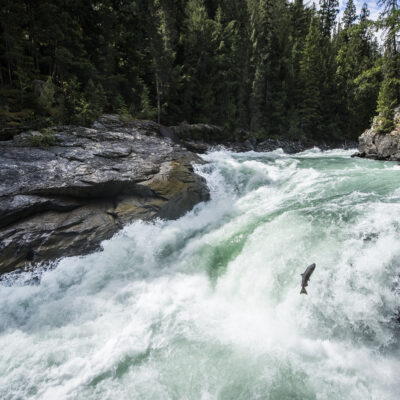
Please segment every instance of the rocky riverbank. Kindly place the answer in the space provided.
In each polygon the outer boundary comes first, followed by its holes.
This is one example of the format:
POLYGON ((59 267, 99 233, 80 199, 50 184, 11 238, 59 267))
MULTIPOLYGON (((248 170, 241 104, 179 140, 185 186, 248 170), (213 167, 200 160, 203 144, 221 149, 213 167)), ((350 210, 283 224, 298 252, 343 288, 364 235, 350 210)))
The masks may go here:
POLYGON ((374 118, 371 128, 365 131, 359 138, 359 151, 354 156, 379 160, 400 161, 400 106, 395 109, 394 118, 394 128, 389 134, 383 134, 378 132, 379 122, 379 118, 374 118))
POLYGON ((186 148, 198 153, 204 153, 213 149, 224 148, 231 151, 238 152, 256 151, 257 152, 268 152, 281 148, 285 153, 290 154, 301 152, 314 147, 318 147, 322 150, 327 150, 335 148, 339 148, 352 149, 357 147, 357 142, 353 141, 343 142, 313 142, 309 140, 292 140, 284 138, 257 138, 247 131, 239 129, 230 134, 226 132, 220 127, 208 124, 183 124, 168 128, 180 141, 186 148), (229 136, 230 140, 225 139, 229 136))
MULTIPOLYGON (((273 138, 258 140, 244 131, 235 132, 233 141, 225 141, 225 134, 220 127, 205 124, 183 125, 167 128, 150 121, 133 121, 123 122, 118 116, 106 115, 94 123, 91 128, 77 127, 57 127, 40 132, 22 133, 0 143, 0 274, 42 262, 50 262, 61 257, 86 254, 96 250, 102 241, 111 237, 126 224, 137 219, 147 220, 157 218, 173 219, 182 216, 196 204, 209 198, 209 193, 204 180, 193 171, 193 164, 204 162, 194 153, 202 153, 219 147, 234 151, 271 151, 281 147, 286 153, 295 153, 311 148, 313 144, 273 138)), ((322 143, 318 146, 325 150, 336 146, 322 143)))
POLYGON ((26 267, 34 263, 51 261, 61 257, 86 254, 99 248, 101 241, 110 238, 124 225, 136 219, 150 219, 158 217, 172 219, 180 217, 196 204, 209 198, 209 193, 204 180, 194 172, 192 164, 203 162, 197 155, 165 136, 172 136, 158 124, 148 121, 136 121, 125 123, 115 116, 105 116, 95 123, 92 128, 74 127, 59 127, 42 134, 37 132, 23 133, 16 136, 11 140, 0 141, 0 273, 26 267))

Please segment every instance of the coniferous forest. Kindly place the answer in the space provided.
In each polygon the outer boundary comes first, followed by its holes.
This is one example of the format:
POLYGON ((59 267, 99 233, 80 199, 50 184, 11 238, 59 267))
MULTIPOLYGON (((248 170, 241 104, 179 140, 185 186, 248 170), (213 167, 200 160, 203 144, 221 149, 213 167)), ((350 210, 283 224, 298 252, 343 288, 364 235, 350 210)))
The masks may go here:
POLYGON ((169 0, 0 0, 0 119, 3 138, 23 129, 40 128, 54 124, 89 124, 103 112, 118 113, 128 118, 151 119, 166 125, 203 122, 223 126, 228 133, 241 128, 261 137, 275 136, 291 139, 332 140, 355 139, 368 126, 377 112, 383 120, 380 130, 390 132, 393 110, 400 101, 399 0, 380 0, 381 15, 378 21, 371 21, 367 3, 357 13, 354 0, 348 0, 342 19, 338 18, 338 0, 320 0, 319 7, 307 5, 300 0, 169 0))

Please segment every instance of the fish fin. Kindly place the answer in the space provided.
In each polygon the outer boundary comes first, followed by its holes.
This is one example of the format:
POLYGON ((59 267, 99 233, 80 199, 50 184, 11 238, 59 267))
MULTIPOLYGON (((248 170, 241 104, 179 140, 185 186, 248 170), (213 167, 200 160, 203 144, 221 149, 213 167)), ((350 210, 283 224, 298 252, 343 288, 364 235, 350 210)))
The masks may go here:
POLYGON ((300 293, 301 294, 306 294, 307 295, 308 294, 305 288, 303 286, 300 293))

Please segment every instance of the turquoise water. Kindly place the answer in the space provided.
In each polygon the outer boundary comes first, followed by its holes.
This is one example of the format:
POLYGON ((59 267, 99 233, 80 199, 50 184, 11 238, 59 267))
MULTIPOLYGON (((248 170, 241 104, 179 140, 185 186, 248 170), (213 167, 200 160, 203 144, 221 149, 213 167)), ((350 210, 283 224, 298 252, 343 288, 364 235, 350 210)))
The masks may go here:
POLYGON ((282 152, 235 154, 221 151, 204 155, 208 164, 196 168, 207 180, 213 197, 177 221, 137 222, 127 227, 111 240, 103 243, 104 250, 89 256, 62 259, 56 269, 7 277, 0 287, 0 399, 202 399, 330 399, 400 399, 400 324, 395 320, 400 304, 400 165, 350 158, 351 151, 321 151, 315 150, 288 156, 282 152), (300 275, 311 262, 318 264, 308 286, 308 296, 300 295, 300 275), (38 274, 40 283, 31 279, 38 274))

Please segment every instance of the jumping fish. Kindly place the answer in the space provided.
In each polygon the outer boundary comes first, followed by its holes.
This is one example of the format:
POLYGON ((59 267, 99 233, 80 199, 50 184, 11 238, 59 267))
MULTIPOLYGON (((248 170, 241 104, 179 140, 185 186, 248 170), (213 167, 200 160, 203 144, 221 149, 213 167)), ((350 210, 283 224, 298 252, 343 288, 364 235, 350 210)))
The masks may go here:
POLYGON ((302 288, 300 294, 308 294, 305 288, 306 287, 308 286, 308 282, 311 276, 315 269, 316 265, 315 263, 314 263, 307 267, 307 268, 304 273, 301 274, 302 278, 302 283, 301 281, 302 288))

